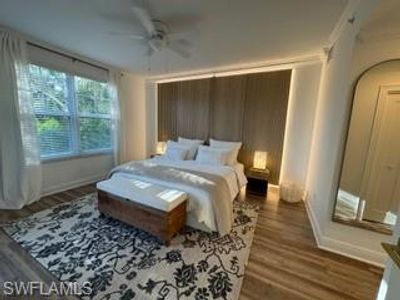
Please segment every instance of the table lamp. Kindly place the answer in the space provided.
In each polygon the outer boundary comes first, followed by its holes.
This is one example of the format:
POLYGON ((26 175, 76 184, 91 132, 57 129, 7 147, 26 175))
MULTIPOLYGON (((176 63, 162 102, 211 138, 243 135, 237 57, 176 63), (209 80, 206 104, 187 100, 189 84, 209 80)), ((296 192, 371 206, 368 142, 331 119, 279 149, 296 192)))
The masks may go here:
POLYGON ((166 143, 167 142, 159 141, 157 144, 157 146, 156 153, 160 155, 164 154, 165 153, 166 143))
POLYGON ((266 151, 255 151, 254 155, 253 164, 253 168, 260 169, 266 169, 267 164, 267 160, 268 154, 266 151))

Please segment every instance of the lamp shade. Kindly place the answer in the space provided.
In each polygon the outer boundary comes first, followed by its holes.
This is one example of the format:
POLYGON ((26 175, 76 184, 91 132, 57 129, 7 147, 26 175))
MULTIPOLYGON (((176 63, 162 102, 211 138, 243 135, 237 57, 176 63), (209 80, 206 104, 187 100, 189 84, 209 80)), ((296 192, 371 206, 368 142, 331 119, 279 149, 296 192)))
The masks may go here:
POLYGON ((267 163, 267 161, 268 153, 264 151, 255 151, 254 156, 253 163, 253 167, 259 169, 266 169, 267 163))
POLYGON ((166 142, 160 142, 160 140, 157 144, 157 148, 156 150, 157 154, 164 154, 166 146, 166 142))

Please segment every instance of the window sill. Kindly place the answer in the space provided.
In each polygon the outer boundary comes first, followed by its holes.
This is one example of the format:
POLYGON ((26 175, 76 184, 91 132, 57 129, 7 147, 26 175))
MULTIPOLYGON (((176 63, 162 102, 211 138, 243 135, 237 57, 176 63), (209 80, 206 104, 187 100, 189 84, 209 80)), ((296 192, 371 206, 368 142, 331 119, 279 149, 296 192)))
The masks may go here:
POLYGON ((114 151, 110 150, 105 150, 101 151, 89 152, 85 153, 68 155, 63 155, 46 158, 41 159, 41 164, 46 164, 56 162, 72 160, 77 159, 86 158, 96 156, 105 156, 112 155, 114 151))

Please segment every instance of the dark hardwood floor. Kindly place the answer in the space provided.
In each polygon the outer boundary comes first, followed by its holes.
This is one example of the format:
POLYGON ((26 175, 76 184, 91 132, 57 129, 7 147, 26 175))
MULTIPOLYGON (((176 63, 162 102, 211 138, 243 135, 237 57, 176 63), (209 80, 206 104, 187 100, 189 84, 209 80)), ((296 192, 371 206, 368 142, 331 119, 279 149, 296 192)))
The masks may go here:
MULTIPOLYGON (((303 203, 297 204, 288 204, 278 200, 277 193, 271 188, 267 199, 260 197, 242 194, 240 196, 242 200, 259 203, 260 209, 257 226, 241 292, 240 299, 282 299, 286 300, 293 299, 374 299, 383 273, 382 269, 348 258, 318 249, 315 242, 310 224, 303 203)), ((29 280, 42 281, 48 284, 55 279, 20 247, 0 229, 0 282, 7 280, 29 280)), ((89 185, 45 197, 35 203, 17 211, 8 211, 0 210, 0 219, 1 223, 21 218, 63 202, 70 201, 84 195, 95 191, 94 185, 89 185)))

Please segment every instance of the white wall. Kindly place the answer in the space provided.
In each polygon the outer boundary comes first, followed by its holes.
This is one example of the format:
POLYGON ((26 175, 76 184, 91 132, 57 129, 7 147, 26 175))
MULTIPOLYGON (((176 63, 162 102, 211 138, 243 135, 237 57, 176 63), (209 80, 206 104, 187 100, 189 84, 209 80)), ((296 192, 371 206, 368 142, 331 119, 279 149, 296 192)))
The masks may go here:
POLYGON ((355 47, 354 54, 355 52, 354 59, 352 65, 351 72, 352 80, 354 80, 364 71, 368 68, 374 65, 383 61, 394 59, 400 59, 400 36, 397 34, 388 37, 384 37, 380 39, 366 39, 362 41, 358 40, 355 47))
POLYGON ((400 279, 400 268, 397 266, 391 261, 389 265, 385 268, 390 271, 387 281, 383 281, 387 284, 387 290, 386 294, 384 298, 378 298, 378 300, 382 299, 389 300, 397 300, 399 299, 400 291, 400 287, 399 283, 400 279))
MULTIPOLYGON (((399 286, 400 278, 400 269, 397 265, 396 266, 391 258, 386 263, 385 270, 380 286, 378 294, 377 300, 398 300, 400 293, 400 284, 399 286)), ((391 243, 393 244, 397 244, 400 238, 400 212, 397 215, 397 223, 394 230, 394 234, 391 243)))
POLYGON ((143 76, 127 73, 123 73, 119 83, 119 96, 122 102, 121 109, 121 113, 124 125, 125 145, 125 149, 123 157, 123 161, 143 159, 147 157, 147 147, 146 122, 148 114, 147 113, 146 99, 145 80, 143 76))
POLYGON ((147 115, 146 124, 147 146, 147 156, 156 153, 156 146, 158 138, 157 134, 158 130, 157 131, 158 116, 157 111, 158 107, 157 94, 157 84, 150 80, 146 81, 146 117, 147 115))
POLYGON ((113 166, 113 159, 112 155, 98 155, 93 156, 71 159, 43 163, 43 179, 42 194, 46 195, 50 194, 75 187, 93 182, 103 178, 106 174, 113 166))
POLYGON ((280 182, 293 182, 302 187, 305 187, 309 161, 315 113, 317 104, 321 72, 322 63, 318 61, 316 63, 297 66, 293 69, 291 84, 284 144, 283 156, 281 170, 280 182))
POLYGON ((351 102, 351 67, 356 36, 360 24, 369 14, 376 3, 372 0, 360 2, 355 24, 346 23, 336 42, 332 59, 323 67, 321 89, 317 108, 312 145, 312 149, 307 184, 309 195, 307 199, 307 206, 319 247, 324 248, 363 260, 382 265, 387 258, 380 245, 381 242, 389 240, 389 236, 361 229, 332 222, 332 215, 335 199, 341 159, 343 154, 344 140, 351 102))

